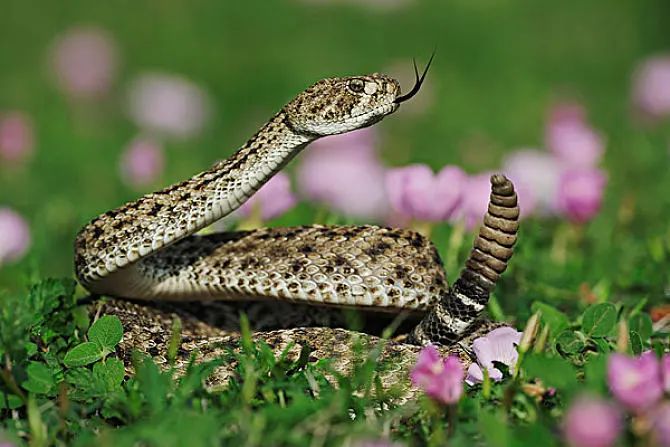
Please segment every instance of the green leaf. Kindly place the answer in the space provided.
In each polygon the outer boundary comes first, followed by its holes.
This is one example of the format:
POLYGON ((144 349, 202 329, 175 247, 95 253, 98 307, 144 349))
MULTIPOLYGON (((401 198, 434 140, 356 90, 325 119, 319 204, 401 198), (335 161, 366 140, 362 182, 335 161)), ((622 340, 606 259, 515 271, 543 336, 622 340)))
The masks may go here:
POLYGON ((93 342, 85 342, 76 346, 66 353, 63 362, 68 368, 72 368, 89 364, 101 359, 104 355, 104 352, 98 344, 93 342))
POLYGON ((593 339, 590 341, 594 342, 597 347, 598 352, 603 353, 608 353, 612 351, 612 349, 609 343, 606 339, 602 338, 595 338, 597 339, 593 339))
POLYGON ((20 397, 13 394, 0 393, 0 409, 16 409, 22 407, 24 404, 20 397))
POLYGON ((558 388, 562 390, 571 390, 576 388, 576 371, 572 364, 560 357, 550 357, 546 355, 534 354, 526 358, 523 365, 526 372, 530 377, 536 377, 541 379, 546 386, 558 388))
POLYGON ((170 372, 166 372, 162 373, 151 357, 143 357, 134 363, 136 373, 135 378, 140 386, 145 397, 147 406, 146 411, 153 414, 158 414, 162 412, 167 405, 167 397, 171 392, 171 388, 173 384, 170 372))
POLYGON ((510 445, 522 447, 533 446, 542 446, 547 447, 556 446, 559 442, 557 438, 548 426, 544 426, 539 423, 533 423, 535 424, 522 425, 515 430, 515 437, 514 442, 510 445))
POLYGON ((32 362, 26 367, 26 372, 29 378, 21 384, 23 388, 30 392, 38 394, 48 394, 56 385, 54 378, 53 373, 49 367, 43 363, 36 362, 32 362))
POLYGON ((480 431, 486 441, 486 445, 494 447, 502 447, 510 445, 510 434, 509 425, 503 416, 503 415, 493 412, 480 412, 479 423, 480 431))
POLYGON ((636 332, 631 330, 629 333, 629 341, 631 350, 634 355, 638 355, 642 353, 643 350, 643 346, 642 341, 640 335, 636 332))
POLYGON ((554 307, 542 302, 536 301, 530 306, 533 313, 540 311, 541 315, 541 320, 543 324, 548 325, 553 334, 557 334, 569 326, 569 319, 565 314, 554 307))
POLYGON ((46 320, 48 315, 51 315, 54 310, 61 306, 61 300, 70 301, 74 292, 75 282, 71 279, 53 279, 49 278, 42 281, 31 286, 27 299, 31 308, 35 311, 31 325, 36 332, 41 332, 42 325, 46 320))
POLYGON ((109 358, 102 362, 96 363, 93 367, 93 376, 103 384, 106 390, 111 391, 120 386, 123 380, 125 373, 123 362, 116 358, 109 358))
POLYGON ((654 340, 652 343, 652 349, 658 357, 662 357, 665 353, 665 347, 664 343, 660 340, 654 340))
POLYGON ((558 335, 556 339, 556 343, 558 348, 561 353, 569 354, 573 354, 581 352, 585 347, 585 343, 583 335, 580 332, 568 330, 565 330, 558 335))
POLYGON ((28 399, 27 411, 28 421, 28 425, 30 429, 31 446, 47 446, 47 427, 42 417, 40 409, 34 396, 30 395, 28 399))
POLYGON ((629 318, 628 325, 630 330, 636 332, 639 336, 642 343, 648 342, 653 332, 652 321, 649 315, 645 313, 639 313, 629 318))
POLYGON ((584 374, 585 378, 584 382, 586 387, 595 392, 601 392, 606 389, 607 359, 609 358, 605 355, 593 354, 589 356, 584 368, 584 374))
POLYGON ((170 364, 174 365, 182 340, 181 333, 182 326, 180 317, 175 317, 172 322, 171 333, 167 349, 167 358, 170 364))
POLYGON ((632 317, 640 313, 642 313, 642 309, 644 308, 648 301, 648 297, 644 297, 644 298, 639 299, 635 305, 631 310, 630 315, 632 317))
POLYGON ((85 332, 90 326, 90 318, 87 306, 82 306, 77 307, 72 310, 72 315, 75 325, 81 332, 85 332))
POLYGON ((103 397, 108 395, 109 391, 103 382, 93 374, 92 370, 85 367, 77 367, 66 371, 65 378, 66 382, 71 385, 68 390, 68 397, 74 401, 85 401, 94 398, 103 397))
POLYGON ((119 318, 114 315, 107 315, 103 316, 93 323, 88 332, 89 341, 97 344, 100 348, 109 352, 113 352, 117 344, 121 341, 123 334, 123 327, 119 318))
POLYGON ((66 372, 65 377, 66 382, 74 387, 79 388, 83 388, 90 387, 92 380, 92 373, 89 369, 81 367, 71 369, 66 372))
POLYGON ((241 335, 240 342, 243 352, 249 354, 254 352, 253 343, 251 335, 250 323, 246 314, 242 313, 240 316, 240 331, 241 335))
POLYGON ((610 303, 603 303, 588 307, 583 315, 582 322, 582 326, 585 333, 592 337, 603 337, 608 335, 615 327, 617 320, 617 312, 615 306, 610 303))

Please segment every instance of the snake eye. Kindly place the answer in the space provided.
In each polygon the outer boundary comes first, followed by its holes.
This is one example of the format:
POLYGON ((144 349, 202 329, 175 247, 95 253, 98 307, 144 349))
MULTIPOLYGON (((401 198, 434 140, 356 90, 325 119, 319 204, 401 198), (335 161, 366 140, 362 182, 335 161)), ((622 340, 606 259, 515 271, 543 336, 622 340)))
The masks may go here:
POLYGON ((349 81, 348 86, 351 91, 355 93, 361 93, 363 92, 365 88, 365 84, 363 80, 359 79, 351 79, 353 80, 349 81))

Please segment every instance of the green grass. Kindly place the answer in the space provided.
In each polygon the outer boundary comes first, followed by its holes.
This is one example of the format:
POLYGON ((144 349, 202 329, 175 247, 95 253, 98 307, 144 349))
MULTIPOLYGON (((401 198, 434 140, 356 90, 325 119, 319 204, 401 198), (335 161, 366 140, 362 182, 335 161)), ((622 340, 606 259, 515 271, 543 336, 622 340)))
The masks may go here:
MULTIPOLYGON (((605 360, 621 339, 620 322, 627 322, 629 342, 624 349, 636 354, 651 348, 660 354, 668 349, 668 336, 654 331, 649 315, 641 311, 640 306, 632 308, 606 303, 591 306, 574 319, 546 304, 533 304, 533 310, 542 312, 542 327, 550 331, 548 340, 535 342, 535 348, 522 356, 519 375, 488 387, 472 387, 457 407, 446 409, 425 397, 398 405, 394 398, 400 389, 381 389, 377 374, 385 365, 377 360, 378 350, 355 349, 359 362, 350 376, 334 373, 328 359, 312 364, 307 353, 292 361, 283 354, 276 357, 264 343, 253 344, 246 323, 240 348, 214 361, 190 365, 183 376, 177 377, 172 366, 162 371, 151 358, 133 355, 134 376, 126 377, 122 362, 113 355, 123 330, 116 316, 103 316, 93 321, 75 297, 73 280, 46 280, 32 286, 29 293, 6 297, 0 315, 0 354, 3 358, 0 409, 9 438, 28 440, 30 446, 65 445, 171 445, 349 445, 360 440, 388 437, 415 445, 442 445, 448 437, 453 445, 470 445, 473 437, 487 445, 559 445, 558 437, 551 435, 559 428, 562 405, 583 392, 606 393, 605 360), (208 389, 204 382, 217 365, 235 361, 237 365, 235 378, 225 389, 208 389), (537 383, 544 391, 532 394, 526 387, 537 383), (545 393, 550 388, 557 390, 555 394, 545 393)), ((171 365, 176 356, 167 356, 171 365)))
MULTIPOLYGON (((524 445, 552 439, 565 404, 581 389, 604 393, 603 354, 615 345, 616 332, 592 338, 582 326, 581 317, 591 301, 616 305, 617 320, 627 320, 667 301, 670 288, 670 120, 653 127, 637 124, 630 110, 630 81, 636 63, 646 56, 669 49, 670 6, 664 0, 578 1, 416 1, 402 9, 379 12, 355 5, 323 5, 297 2, 177 2, 24 2, 9 0, 3 4, 0 20, 0 110, 20 109, 33 118, 37 135, 36 157, 19 173, 0 167, 0 203, 17 209, 29 220, 34 243, 27 259, 0 268, 1 325, 4 380, 0 385, 0 401, 15 410, 0 410, 5 430, 35 445, 90 444, 94 435, 100 444, 129 445, 141 438, 151 445, 284 445, 339 445, 361 437, 391 436, 419 445, 430 442, 437 446, 446 435, 444 410, 426 400, 403 408, 377 409, 387 396, 371 393, 353 398, 351 391, 369 389, 375 383, 369 367, 341 380, 339 390, 322 380, 328 365, 280 364, 259 346, 240 353, 240 383, 223 392, 209 392, 200 383, 214 365, 195 366, 181 382, 148 361, 138 359, 138 375, 120 379, 111 353, 84 366, 66 365, 65 354, 88 339, 89 317, 75 302, 84 293, 67 280, 44 280, 50 277, 72 278, 72 241, 77 231, 89 218, 139 195, 121 184, 116 167, 122 147, 139 132, 124 115, 124 90, 136 73, 158 69, 184 74, 207 88, 217 109, 212 125, 198 139, 167 143, 167 166, 161 184, 179 180, 230 154, 269 116, 309 83, 326 76, 381 71, 399 61, 409 66, 412 56, 423 62, 437 45, 437 56, 428 78, 435 94, 431 106, 421 114, 398 113, 379 124, 381 155, 390 166, 422 161, 436 168, 452 162, 472 172, 497 168, 503 155, 516 147, 541 147, 547 108, 556 100, 573 97, 583 102, 595 127, 608 138, 605 160, 609 181, 602 213, 582 229, 554 220, 524 220, 516 254, 495 295, 493 314, 521 327, 541 302, 562 312, 541 357, 559 371, 578 371, 578 381, 563 382, 530 356, 524 370, 559 388, 558 398, 539 404, 518 390, 522 382, 508 381, 495 386, 487 398, 477 388, 461 403, 454 444, 466 444, 474 432, 488 445, 524 445), (111 97, 96 105, 74 104, 62 96, 51 83, 45 58, 51 39, 72 25, 93 23, 107 28, 118 40, 124 62, 111 97), (565 327, 585 333, 584 349, 569 353, 559 347, 575 340, 557 337, 565 327), (321 386, 319 398, 310 396, 313 380, 321 386)), ((318 211, 304 203, 274 225, 312 224, 318 211)), ((640 335, 640 346, 667 349, 667 334, 640 335)), ((446 224, 435 229, 433 239, 444 255, 451 231, 446 224)), ((467 242, 458 253, 461 261, 467 252, 467 242)))

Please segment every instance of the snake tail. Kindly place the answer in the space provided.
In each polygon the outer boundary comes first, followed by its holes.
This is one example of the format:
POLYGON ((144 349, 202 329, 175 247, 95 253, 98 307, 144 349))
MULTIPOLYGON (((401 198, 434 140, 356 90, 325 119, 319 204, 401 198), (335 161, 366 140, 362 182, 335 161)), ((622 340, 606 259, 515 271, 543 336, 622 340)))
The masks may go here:
POLYGON ((430 343, 445 345, 453 343, 465 336, 485 307, 490 295, 500 276, 504 272, 513 253, 513 247, 517 240, 519 209, 517 197, 513 183, 503 175, 496 174, 491 177, 491 193, 488 208, 478 235, 475 239, 472 250, 458 279, 410 334, 409 341, 416 344, 424 345, 430 343))

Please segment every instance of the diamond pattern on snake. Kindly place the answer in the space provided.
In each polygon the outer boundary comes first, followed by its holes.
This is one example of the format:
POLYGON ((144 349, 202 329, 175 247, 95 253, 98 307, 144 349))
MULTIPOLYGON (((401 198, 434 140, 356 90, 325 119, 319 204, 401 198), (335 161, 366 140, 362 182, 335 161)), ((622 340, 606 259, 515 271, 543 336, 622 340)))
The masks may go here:
MULTIPOLYGON (((75 240, 75 268, 79 282, 95 296, 110 297, 98 303, 96 311, 120 316, 126 330, 119 352, 130 369, 130 351, 139 350, 153 356, 160 363, 164 363, 175 317, 182 321, 176 368, 184 368, 193 352, 199 360, 217 357, 240 342, 239 319, 241 311, 250 316, 254 339, 265 341, 278 353, 294 342, 293 357, 304 344, 312 348, 310 359, 331 358, 335 367, 346 373, 355 361, 351 347, 356 339, 371 346, 379 342, 380 331, 399 314, 406 318, 395 337, 383 345, 382 358, 393 359, 394 368, 383 373, 383 384, 407 383, 407 373, 422 345, 433 343, 469 362, 468 353, 462 348, 467 340, 496 326, 481 317, 490 293, 506 267, 517 237, 519 210, 513 184, 502 175, 492 175, 490 203, 473 248, 457 281, 449 288, 439 255, 431 241, 412 230, 371 226, 330 226, 316 225, 203 235, 195 233, 234 211, 311 142, 323 136, 339 134, 373 125, 391 114, 419 91, 430 62, 409 93, 403 95, 397 80, 382 74, 324 79, 313 84, 289 102, 233 155, 191 178, 145 196, 96 217, 81 230, 75 240), (346 314, 352 309, 365 317, 363 331, 348 330, 346 314)), ((216 371, 211 384, 226 383, 233 373, 235 365, 224 365, 216 371)))

